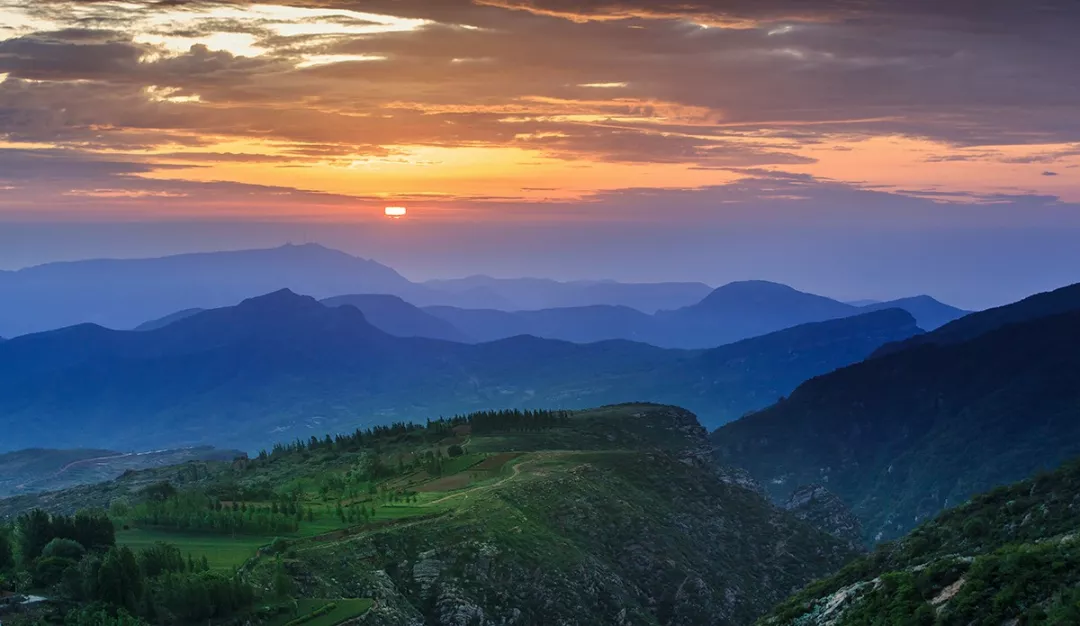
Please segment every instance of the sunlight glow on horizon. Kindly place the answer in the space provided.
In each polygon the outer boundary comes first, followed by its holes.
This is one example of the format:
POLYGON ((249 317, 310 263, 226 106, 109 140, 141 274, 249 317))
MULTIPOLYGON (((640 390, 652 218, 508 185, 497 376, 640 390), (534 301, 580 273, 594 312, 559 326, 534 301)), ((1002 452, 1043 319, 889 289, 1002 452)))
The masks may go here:
MULTIPOLYGON (((146 202, 141 208, 151 218, 167 210, 206 216, 216 205, 215 189, 245 187, 252 217, 265 210, 258 195, 327 194, 329 210, 346 214, 361 202, 364 219, 382 220, 377 206, 434 198, 414 207, 427 223, 441 209, 473 204, 497 221, 510 203, 588 205, 603 194, 737 187, 740 180, 799 178, 805 186, 856 193, 894 194, 938 203, 999 202, 1018 196, 1037 202, 1080 202, 1080 147, 1068 107, 1037 89, 1024 91, 1036 106, 1011 108, 1012 95, 994 101, 994 84, 963 56, 928 55, 915 63, 902 26, 895 37, 803 9, 765 18, 715 15, 675 5, 661 12, 623 1, 592 12, 553 0, 479 0, 456 5, 391 1, 350 4, 403 16, 336 8, 313 0, 202 0, 160 3, 149 0, 0 1, 0 122, 0 185, 10 190, 0 212, 20 202, 48 215, 54 197, 123 198, 188 197, 187 205, 146 202), (905 76, 903 99, 888 89, 854 89, 870 68, 884 76, 905 76), (950 88, 962 71, 972 73, 971 88, 950 88)), ((974 40, 944 38, 934 45, 993 57, 996 48, 974 40)), ((995 58, 1018 77, 1029 56, 1010 54, 995 58)), ((803 194, 758 192, 756 202, 799 201, 803 194)), ((297 215, 312 206, 293 199, 297 215)))

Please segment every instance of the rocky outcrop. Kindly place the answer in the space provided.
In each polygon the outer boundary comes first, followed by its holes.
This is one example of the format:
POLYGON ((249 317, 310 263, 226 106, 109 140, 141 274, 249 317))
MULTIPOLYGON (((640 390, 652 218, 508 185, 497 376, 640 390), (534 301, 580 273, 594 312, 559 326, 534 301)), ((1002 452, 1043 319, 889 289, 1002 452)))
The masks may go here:
POLYGON ((797 517, 819 529, 845 542, 854 549, 859 549, 862 544, 862 528, 859 520, 841 499, 821 485, 813 484, 797 488, 783 507, 797 517))

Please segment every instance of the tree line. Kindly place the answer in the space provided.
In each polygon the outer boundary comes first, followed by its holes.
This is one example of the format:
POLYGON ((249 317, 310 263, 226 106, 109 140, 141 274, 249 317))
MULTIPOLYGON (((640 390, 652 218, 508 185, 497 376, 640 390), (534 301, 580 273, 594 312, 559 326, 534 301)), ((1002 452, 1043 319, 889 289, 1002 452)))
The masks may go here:
POLYGON ((312 519, 312 512, 293 502, 286 502, 279 505, 276 501, 267 506, 233 502, 224 505, 221 500, 197 491, 175 491, 160 499, 151 499, 132 508, 129 518, 135 525, 226 534, 247 534, 256 535, 283 534, 297 532, 302 521, 312 519))
POLYGON ((63 621, 69 626, 133 626, 146 623, 178 625, 199 623, 245 613, 253 607, 255 590, 234 575, 211 571, 206 559, 184 558, 177 547, 162 542, 138 551, 116 545, 114 523, 102 512, 79 512, 73 516, 51 515, 41 510, 34 510, 17 517, 13 526, 0 526, 0 590, 18 591, 39 590, 55 600, 76 604, 63 621))
POLYGON ((328 451, 355 452, 389 441, 397 441, 405 437, 420 435, 424 441, 433 442, 446 437, 454 428, 466 425, 471 426, 473 432, 483 433, 512 431, 533 432, 566 425, 573 412, 564 410, 529 410, 509 409, 476 412, 428 420, 423 424, 412 422, 396 422, 391 424, 358 429, 351 433, 332 436, 328 434, 321 438, 313 436, 306 440, 298 439, 290 443, 275 444, 270 452, 262 450, 256 460, 264 462, 302 452, 328 451))

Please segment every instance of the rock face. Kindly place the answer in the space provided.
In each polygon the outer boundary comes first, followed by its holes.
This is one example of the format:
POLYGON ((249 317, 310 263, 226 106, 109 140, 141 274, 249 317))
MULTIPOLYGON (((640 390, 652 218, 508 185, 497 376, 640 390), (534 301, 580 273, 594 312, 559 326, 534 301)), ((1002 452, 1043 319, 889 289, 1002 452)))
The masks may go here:
POLYGON ((819 529, 845 542, 854 549, 858 549, 862 544, 862 528, 858 519, 842 500, 818 483, 798 488, 783 507, 789 512, 819 529))

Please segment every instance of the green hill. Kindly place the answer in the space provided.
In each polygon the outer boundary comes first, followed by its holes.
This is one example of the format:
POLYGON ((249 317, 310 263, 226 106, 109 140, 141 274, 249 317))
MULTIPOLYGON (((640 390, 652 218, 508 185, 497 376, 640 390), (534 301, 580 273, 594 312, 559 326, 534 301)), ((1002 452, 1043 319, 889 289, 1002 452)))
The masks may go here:
MULTIPOLYGON (((91 490, 24 498, 6 513, 16 516, 46 501, 60 514, 106 498, 118 530, 115 541, 141 555, 161 541, 175 544, 187 565, 170 585, 183 587, 191 577, 235 580, 254 595, 247 605, 240 590, 228 596, 236 601, 208 617, 246 619, 276 625, 307 616, 331 626, 364 609, 365 624, 748 624, 794 590, 840 567, 854 555, 848 546, 767 502, 759 493, 726 481, 711 457, 706 432, 689 411, 658 405, 620 405, 579 412, 493 412, 411 426, 400 424, 344 436, 298 442, 236 463, 195 463, 134 473, 91 490)), ((143 598, 131 604, 137 611, 174 612, 208 618, 206 611, 173 604, 161 574, 143 582, 143 598)), ((63 599, 66 588, 59 584, 38 590, 63 599)))
POLYGON ((712 438, 724 463, 746 469, 780 502, 794 489, 809 483, 822 483, 849 505, 861 521, 867 541, 893 538, 976 493, 1018 480, 1080 454, 1080 310, 1021 323, 1009 324, 965 342, 919 345, 853 365, 804 383, 785 401, 716 430, 712 438))
POLYGON ((895 625, 1039 624, 1065 626, 1080 623, 1080 515, 1080 462, 1073 461, 1053 472, 983 494, 925 524, 895 543, 883 544, 875 552, 848 565, 836 575, 810 585, 758 623, 771 626, 859 626, 868 624, 895 625))

